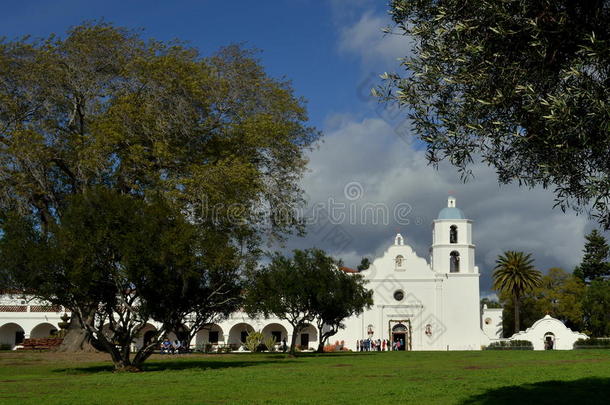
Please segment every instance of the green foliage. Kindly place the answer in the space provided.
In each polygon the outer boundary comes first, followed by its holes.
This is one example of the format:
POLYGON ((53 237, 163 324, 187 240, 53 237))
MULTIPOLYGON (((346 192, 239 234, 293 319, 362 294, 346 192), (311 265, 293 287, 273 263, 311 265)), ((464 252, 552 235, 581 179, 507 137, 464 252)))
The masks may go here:
POLYGON ((289 351, 294 355, 297 333, 314 319, 313 306, 314 297, 309 286, 316 282, 318 265, 323 265, 327 264, 327 258, 315 249, 304 250, 295 250, 292 258, 288 258, 278 253, 273 255, 269 264, 254 274, 247 290, 245 309, 250 316, 262 315, 266 318, 273 316, 286 320, 293 326, 293 334, 289 351))
POLYGON ((590 338, 588 339, 578 339, 574 344, 574 349, 594 349, 603 348, 607 349, 610 348, 610 338, 590 338))
POLYGON ((14 235, 4 241, 5 264, 0 271, 0 288, 20 288, 57 301, 85 317, 100 302, 108 303, 108 310, 118 302, 109 291, 120 286, 130 291, 136 283, 140 293, 150 297, 143 308, 169 331, 189 329, 179 324, 186 312, 195 316, 188 334, 193 335, 203 325, 219 320, 239 305, 241 274, 256 262, 263 238, 275 239, 304 229, 295 216, 302 199, 298 182, 306 166, 305 154, 321 134, 306 125, 307 116, 303 100, 295 96, 289 82, 268 77, 254 53, 233 44, 206 58, 179 42, 166 43, 142 38, 138 32, 104 23, 87 23, 70 29, 64 39, 55 35, 39 41, 0 41, 0 188, 1 232, 14 235), (91 202, 90 213, 71 205, 76 201, 86 201, 88 192, 98 187, 156 204, 139 206, 136 201, 113 199, 112 212, 91 202), (67 258, 70 251, 75 259, 61 262, 30 248, 32 244, 42 246, 50 236, 60 257, 67 258), (128 266, 151 270, 145 275, 115 273, 116 264, 128 266), (57 229, 70 230, 66 239, 56 239, 57 229), (146 211, 152 218, 160 214, 162 219, 142 220, 140 213, 146 211), (193 227, 176 218, 187 213, 193 227), (86 236, 80 241, 76 236, 80 231, 86 236), (62 263, 49 269, 49 262, 62 263), (183 290, 173 288, 183 281, 183 290), (124 213, 138 211, 133 218, 124 213), (73 218, 64 218, 69 209, 73 218), (101 208, 103 217, 94 215, 101 208), (173 231, 161 228, 175 226, 173 231))
POLYGON ((366 288, 364 277, 360 274, 347 273, 341 270, 341 263, 334 261, 331 257, 327 257, 325 265, 317 265, 317 277, 310 284, 314 297, 312 304, 319 336, 318 352, 322 352, 326 341, 344 327, 343 321, 347 318, 354 315, 360 315, 366 308, 370 308, 373 304, 373 291, 366 288))
POLYGON ((610 264, 608 260, 610 253, 610 248, 605 238, 595 228, 590 234, 586 235, 586 243, 583 251, 584 253, 581 264, 575 269, 574 273, 584 281, 588 282, 608 276, 610 276, 610 264))
MULTIPOLYGON (((60 223, 48 224, 45 234, 25 220, 15 222, 23 232, 12 232, 16 227, 10 224, 0 240, 0 257, 10 257, 16 253, 8 249, 17 244, 30 243, 37 260, 23 262, 20 269, 35 276, 29 283, 37 283, 36 293, 54 304, 64 305, 72 309, 72 316, 80 320, 94 346, 109 353, 118 369, 134 366, 139 367, 152 352, 160 336, 169 331, 175 331, 185 312, 194 312, 194 320, 199 310, 193 302, 198 300, 200 305, 211 305, 211 290, 221 296, 215 307, 206 309, 217 314, 233 311, 241 290, 221 278, 229 271, 224 267, 218 268, 215 261, 221 252, 211 252, 200 248, 201 230, 186 220, 182 214, 160 200, 145 201, 98 187, 68 198, 60 223), (162 325, 149 345, 141 348, 131 360, 129 349, 132 342, 149 320, 161 321, 162 325)), ((223 258, 222 262, 226 267, 228 262, 223 258)))
POLYGON ((514 318, 514 297, 509 293, 500 293, 500 299, 503 309, 503 329, 505 338, 514 333, 529 327, 535 322, 547 314, 562 321, 566 326, 576 331, 583 330, 583 301, 586 285, 578 278, 560 268, 551 268, 541 279, 540 285, 525 293, 519 298, 519 311, 520 325, 519 330, 515 329, 514 322, 510 321, 514 318))
POLYGON ((276 344, 277 342, 275 336, 270 336, 267 338, 263 339, 263 344, 267 350, 271 352, 275 352, 276 350, 276 344))
POLYGON ((508 292, 519 297, 524 292, 531 290, 535 287, 539 286, 541 282, 541 275, 539 271, 535 269, 531 255, 522 252, 508 251, 496 259, 496 264, 493 275, 493 285, 495 290, 508 292))
POLYGON ((503 330, 503 335, 506 339, 515 333, 528 328, 536 321, 543 317, 546 314, 540 310, 537 304, 537 298, 531 292, 523 295, 519 300, 519 327, 516 329, 514 320, 515 316, 515 301, 512 295, 505 293, 500 293, 499 295, 503 310, 502 326, 503 330))
POLYGON ((508 340, 506 341, 499 341, 490 343, 486 348, 486 350, 533 350, 533 346, 532 342, 525 340, 508 340))
POLYGON ((482 308, 485 304, 489 308, 502 308, 502 304, 499 302, 495 300, 492 300, 488 298, 484 298, 480 300, 480 305, 482 308))
POLYGON ((358 270, 361 271, 366 270, 370 267, 371 263, 369 258, 367 257, 363 257, 361 260, 361 262, 357 267, 358 270))
POLYGON ((594 337, 606 337, 610 336, 610 280, 595 280, 587 287, 582 304, 584 315, 584 322, 586 330, 594 337))
POLYGON ((610 169, 607 164, 610 150, 610 68, 610 3, 606 1, 538 0, 473 1, 445 0, 391 0, 389 12, 396 25, 391 29, 395 35, 405 35, 405 47, 412 40, 412 53, 400 55, 405 72, 382 75, 387 85, 376 91, 381 98, 407 107, 416 132, 427 145, 429 161, 436 164, 445 158, 455 165, 466 179, 470 176, 469 166, 479 158, 496 169, 500 183, 517 182, 521 185, 555 187, 556 203, 563 209, 571 206, 577 209, 591 208, 605 229, 610 228, 610 169))
POLYGON ((496 265, 493 275, 493 288, 498 292, 510 295, 513 299, 514 311, 514 331, 520 330, 519 308, 520 300, 523 294, 540 285, 541 281, 541 275, 539 271, 535 269, 531 255, 522 252, 508 251, 496 259, 496 265))
POLYGON ((372 293, 365 289, 360 275, 349 275, 340 270, 341 263, 336 261, 319 249, 312 248, 305 250, 294 250, 292 259, 276 253, 272 258, 271 263, 254 274, 247 291, 245 308, 250 316, 262 315, 266 317, 273 316, 286 320, 292 325, 293 329, 290 351, 294 354, 296 347, 296 339, 298 332, 315 320, 332 323, 335 330, 341 327, 341 321, 352 314, 361 312, 364 307, 372 304, 372 293))
POLYGON ((0 201, 0 211, 18 211, 44 229, 61 218, 68 196, 82 193, 92 186, 101 185, 119 192, 149 199, 160 197, 190 214, 194 224, 226 233, 246 253, 256 254, 262 237, 280 238, 287 233, 302 230, 294 208, 301 203, 301 191, 297 184, 306 164, 305 153, 319 137, 320 133, 306 125, 307 116, 303 100, 294 96, 289 83, 268 77, 253 52, 234 45, 223 48, 208 58, 178 42, 165 43, 141 38, 139 32, 103 23, 86 23, 70 29, 65 38, 54 36, 38 41, 0 41, 0 186, 3 191, 0 201))
POLYGON ((532 294, 536 299, 536 307, 541 316, 548 314, 560 320, 568 327, 574 330, 582 330, 583 326, 583 311, 582 302, 585 291, 585 284, 578 278, 559 268, 551 268, 542 278, 541 285, 533 290, 532 294))
POLYGON ((260 351, 261 345, 263 342, 264 338, 263 334, 259 331, 251 331, 246 338, 245 346, 249 351, 253 353, 259 351, 260 351))

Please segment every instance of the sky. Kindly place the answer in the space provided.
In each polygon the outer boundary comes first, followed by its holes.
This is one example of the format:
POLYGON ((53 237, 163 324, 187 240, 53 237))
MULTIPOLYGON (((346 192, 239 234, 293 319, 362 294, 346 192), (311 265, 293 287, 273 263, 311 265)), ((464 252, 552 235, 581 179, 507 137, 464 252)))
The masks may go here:
POLYGON ((320 247, 354 268, 364 256, 372 259, 383 254, 399 231, 419 255, 428 258, 432 222, 451 194, 457 198, 457 204, 474 223, 473 228, 477 264, 481 273, 481 296, 491 295, 491 275, 497 255, 507 250, 521 250, 532 253, 538 268, 543 271, 551 267, 561 267, 570 271, 580 262, 585 235, 596 225, 585 216, 553 209, 554 199, 552 191, 498 185, 494 170, 479 164, 473 167, 475 178, 464 185, 454 168, 445 163, 436 169, 427 164, 424 147, 412 135, 406 113, 377 103, 370 95, 370 88, 379 83, 379 73, 400 69, 397 59, 411 53, 409 37, 382 34, 381 29, 390 24, 385 0, 288 0, 246 1, 176 0, 172 1, 136 0, 115 1, 39 0, 20 1, 6 0, 0 18, 0 35, 10 40, 26 35, 45 37, 53 33, 63 36, 68 28, 89 20, 103 20, 117 25, 143 30, 143 36, 163 40, 180 39, 199 49, 202 55, 210 55, 220 47, 235 43, 260 50, 259 56, 269 76, 290 79, 297 95, 306 98, 311 124, 324 133, 323 141, 309 155, 310 163, 301 183, 310 206, 322 207, 304 238, 291 237, 284 249, 320 247), (339 208, 337 221, 329 221, 323 214, 331 207, 339 208), (376 222, 371 207, 378 207, 376 222))

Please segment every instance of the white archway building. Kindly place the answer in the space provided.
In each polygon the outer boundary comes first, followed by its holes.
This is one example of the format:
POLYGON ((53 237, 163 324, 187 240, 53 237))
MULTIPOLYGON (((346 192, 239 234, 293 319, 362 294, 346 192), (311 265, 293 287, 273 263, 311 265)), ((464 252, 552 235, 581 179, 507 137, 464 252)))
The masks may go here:
MULTIPOLYGON (((447 203, 433 222, 429 261, 419 256, 406 242, 401 234, 397 234, 384 253, 373 261, 369 269, 360 272, 368 282, 367 287, 374 291, 374 306, 359 316, 346 319, 344 323, 346 327, 330 339, 330 343, 343 341, 345 347, 355 350, 357 341, 365 339, 399 341, 406 350, 477 350, 502 336, 502 309, 479 309, 479 270, 475 263, 475 246, 473 242, 473 222, 458 208, 454 197, 449 197, 447 203)), ((52 334, 60 320, 61 308, 51 308, 41 303, 29 303, 14 297, 0 296, 0 341, 12 345, 25 338, 52 334)), ((191 347, 210 345, 240 347, 250 331, 261 331, 266 338, 274 336, 278 342, 290 342, 293 331, 289 323, 278 319, 253 319, 241 312, 236 312, 223 321, 202 329, 190 343, 191 347)), ((532 337, 535 347, 543 340, 539 333, 553 332, 558 348, 569 348, 578 334, 566 330, 558 320, 550 320, 545 317, 518 338, 532 337)), ((318 347, 318 331, 312 325, 298 334, 296 341, 303 349, 318 347)), ((146 334, 159 326, 152 321, 134 342, 134 346, 140 346, 146 339, 146 334)), ((344 267, 345 272, 357 272, 344 267)))
POLYGON ((582 333, 575 332, 568 328, 559 320, 548 315, 538 320, 529 328, 524 331, 517 332, 508 339, 511 340, 526 340, 532 342, 534 350, 543 350, 547 349, 560 350, 572 350, 575 342, 580 339, 588 339, 588 336, 582 333), (550 347, 546 346, 550 343, 550 347))

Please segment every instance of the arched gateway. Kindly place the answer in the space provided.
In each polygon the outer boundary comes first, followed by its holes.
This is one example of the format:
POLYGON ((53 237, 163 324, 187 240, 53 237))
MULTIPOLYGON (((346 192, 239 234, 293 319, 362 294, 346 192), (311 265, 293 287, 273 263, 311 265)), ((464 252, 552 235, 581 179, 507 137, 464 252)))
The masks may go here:
POLYGON ((402 351, 407 350, 411 350, 411 328, 410 321, 408 320, 392 321, 391 319, 390 324, 391 348, 394 350, 398 350, 402 351))

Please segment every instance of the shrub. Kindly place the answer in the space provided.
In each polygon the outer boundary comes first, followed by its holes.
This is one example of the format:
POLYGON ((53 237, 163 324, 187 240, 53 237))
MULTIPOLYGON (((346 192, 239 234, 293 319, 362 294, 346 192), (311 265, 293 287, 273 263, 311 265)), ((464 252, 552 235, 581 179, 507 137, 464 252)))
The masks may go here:
POLYGON ((271 352, 274 352, 276 349, 275 344, 276 346, 276 338, 273 336, 270 337, 264 340, 263 343, 266 349, 271 352))
POLYGON ((246 339, 245 346, 250 352, 255 352, 260 351, 261 345, 262 342, 264 338, 263 334, 259 331, 254 331, 249 334, 246 339))
POLYGON ((333 344, 328 344, 323 347, 323 351, 327 353, 341 351, 350 351, 344 345, 344 341, 338 342, 340 341, 337 341, 333 344))
POLYGON ((593 349, 606 348, 610 348, 610 338, 590 338, 588 339, 580 339, 576 341, 573 345, 574 349, 593 349))
POLYGON ((0 344, 0 350, 11 350, 11 345, 9 344, 0 344))
POLYGON ((532 342, 525 340, 506 340, 504 341, 499 341, 490 343, 486 348, 486 350, 533 350, 533 346, 532 342))
POLYGON ((336 346, 334 345, 328 345, 328 344, 323 347, 323 351, 326 353, 332 352, 336 351, 336 346))

